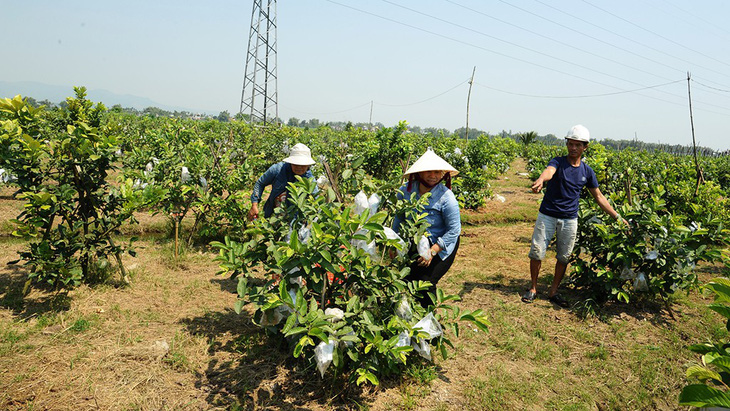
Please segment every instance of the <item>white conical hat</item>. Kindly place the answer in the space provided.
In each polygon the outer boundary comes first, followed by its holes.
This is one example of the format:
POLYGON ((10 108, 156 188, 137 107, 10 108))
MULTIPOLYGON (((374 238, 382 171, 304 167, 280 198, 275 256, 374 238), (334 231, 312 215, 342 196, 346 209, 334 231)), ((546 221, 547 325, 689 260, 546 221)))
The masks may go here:
POLYGON ((434 152, 430 147, 405 173, 404 175, 408 175, 425 171, 444 171, 450 173, 451 177, 456 175, 460 172, 457 170, 434 152))
POLYGON ((305 145, 301 143, 298 143, 291 148, 289 156, 282 161, 296 165, 300 165, 304 166, 311 165, 315 164, 315 162, 311 157, 311 152, 309 148, 305 145))

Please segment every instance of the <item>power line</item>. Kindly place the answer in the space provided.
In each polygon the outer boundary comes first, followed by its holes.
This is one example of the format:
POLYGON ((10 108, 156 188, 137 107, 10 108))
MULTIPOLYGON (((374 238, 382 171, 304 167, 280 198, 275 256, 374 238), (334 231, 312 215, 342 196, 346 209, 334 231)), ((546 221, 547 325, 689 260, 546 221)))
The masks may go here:
MULTIPOLYGON (((538 67, 592 83, 611 88, 618 89, 618 87, 607 84, 571 73, 526 60, 499 52, 471 43, 466 42, 452 37, 447 36, 400 21, 351 6, 343 4, 333 0, 326 0, 329 2, 347 8, 378 18, 388 21, 449 40, 471 47, 524 63, 533 66, 538 67)), ((643 95, 646 97, 671 104, 682 106, 683 104, 672 102, 653 96, 643 95)), ((622 79, 624 81, 638 85, 641 85, 628 80, 622 79)), ((674 97, 683 99, 683 97, 666 93, 674 97)))
MULTIPOLYGON (((693 24, 683 18, 669 12, 666 7, 659 7, 655 4, 651 4, 651 6, 660 11, 674 17, 678 20, 682 21, 694 29, 699 27, 706 28, 705 25, 710 25, 726 34, 730 34, 730 32, 708 20, 701 17, 695 14, 688 10, 684 9, 669 1, 665 0, 660 0, 664 3, 678 10, 682 13, 690 16, 702 22, 702 25, 693 24)), ((726 40, 728 39, 726 36, 726 40)))
MULTIPOLYGON (((596 5, 586 0, 581 0, 585 3, 599 10, 625 22, 646 32, 652 34, 669 42, 675 45, 698 54, 702 56, 728 66, 730 66, 730 64, 717 59, 713 57, 686 46, 671 39, 655 32, 635 23, 607 10, 596 5)), ((721 73, 717 72, 720 74, 725 74, 721 73)))
POLYGON ((362 104, 352 108, 338 111, 330 112, 308 112, 285 106, 280 104, 281 106, 286 108, 303 114, 314 115, 320 115, 339 114, 355 110, 361 108, 365 106, 368 106, 372 103, 368 102, 363 104, 362 104))
MULTIPOLYGON (((623 91, 618 87, 604 83, 537 63, 533 61, 529 61, 490 49, 452 37, 448 36, 426 29, 368 11, 344 4, 334 0, 327 0, 328 2, 365 14, 400 25, 407 27, 458 43, 484 51, 527 64, 531 66, 538 67, 592 83, 623 91)), ((638 94, 655 100, 682 107, 686 104, 667 100, 657 97, 639 93, 635 91, 638 94)), ((503 3, 549 21, 554 24, 559 24, 550 20, 524 9, 510 4, 503 0, 499 0, 503 3)), ((684 100, 684 96, 670 93, 662 90, 657 90, 672 97, 684 100)), ((641 86, 641 88, 647 88, 644 85, 621 78, 622 81, 641 86)), ((726 111, 724 107, 698 101, 697 103, 717 107, 726 111)), ((601 42, 611 45, 611 44, 591 36, 578 32, 578 33, 601 42)), ((383 0, 388 3, 407 9, 406 7, 395 4, 389 1, 383 0)), ((619 48, 620 49, 638 56, 645 57, 638 54, 619 48)), ((653 61, 656 63, 667 67, 671 67, 659 62, 653 61)), ((599 72, 597 71, 586 67, 588 71, 599 72)), ((447 23, 457 25, 441 19, 440 19, 447 23)), ((426 15, 426 16, 438 19, 440 18, 435 17, 426 15)), ((475 30, 464 27, 465 29, 473 31, 475 30)), ((416 13, 425 14, 420 12, 415 11, 416 13)))
MULTIPOLYGON (((479 31, 470 28, 457 23, 454 23, 439 17, 433 16, 411 8, 397 4, 389 0, 382 0, 383 2, 402 8, 411 12, 431 18, 441 22, 461 28, 511 45, 517 47, 551 58, 559 60, 557 57, 531 49, 509 41, 501 39, 479 31)), ((652 87, 647 87, 635 82, 581 65, 576 63, 572 63, 573 66, 582 68, 586 70, 591 71, 636 85, 643 86, 639 89, 654 88, 652 87)), ((684 97, 661 90, 658 91, 673 97, 684 99, 684 97)), ((662 101, 669 102, 652 96, 643 95, 643 96, 656 99, 662 101)), ((670 104, 684 105, 685 104, 673 103, 670 104)), ((608 86, 614 88, 619 88, 614 86, 608 86)), ((571 75, 580 78, 579 76, 571 75)), ((663 77, 654 75, 657 77, 663 77)))
POLYGON ((621 94, 632 93, 639 91, 661 87, 686 81, 685 79, 678 80, 656 85, 639 88, 630 90, 626 90, 608 93, 585 95, 564 95, 560 96, 556 95, 537 95, 512 92, 477 83, 476 84, 482 87, 508 94, 534 98, 559 99, 569 99, 588 98, 608 96, 621 94))
POLYGON ((379 103, 376 102, 374 103, 382 106, 395 107, 403 107, 415 105, 423 103, 432 100, 441 96, 451 91, 468 82, 468 79, 461 82, 455 86, 439 94, 429 98, 417 102, 405 104, 391 104, 379 103))
MULTIPOLYGON (((426 99, 411 103, 401 104, 393 104, 381 103, 376 101, 372 102, 375 105, 391 107, 404 107, 416 105, 435 99, 450 92, 468 82, 468 79, 461 81, 456 85, 443 92, 440 93, 426 99)), ((290 107, 285 107, 288 109, 299 112, 305 114, 316 115, 339 114, 355 110, 361 108, 365 106, 369 106, 371 102, 368 102, 349 109, 331 112, 307 112, 295 109, 290 107)))
POLYGON ((667 80, 670 79, 658 75, 652 72, 644 70, 604 56, 600 54, 589 51, 545 35, 541 33, 531 30, 510 22, 503 20, 467 6, 463 5, 451 0, 444 0, 457 6, 491 19, 527 32, 536 36, 547 39, 556 43, 582 52, 601 59, 647 74, 667 80))
MULTIPOLYGON (((545 57, 563 62, 563 60, 553 55, 529 48, 507 40, 502 39, 480 31, 432 15, 401 5, 395 3, 389 0, 381 0, 381 1, 430 18, 466 30, 507 44, 513 46, 535 53, 545 57)), ((619 80, 630 82, 624 78, 620 77, 604 72, 573 62, 572 61, 571 65, 577 67, 619 80)), ((643 73, 653 74, 645 71, 643 73)), ((456 4, 451 1, 448 2, 456 4)), ((626 66, 632 68, 634 67, 628 66, 626 66)))
MULTIPOLYGON (((600 29, 631 42, 652 50, 664 55, 674 58, 690 65, 696 66, 723 76, 730 77, 728 74, 714 70, 680 58, 675 55, 668 53, 651 46, 642 43, 634 39, 588 21, 573 14, 564 11, 552 5, 540 0, 533 0, 543 5, 568 16, 572 18, 593 26, 600 29)), ((568 27, 514 5, 512 5, 504 0, 498 0, 504 3, 541 18, 559 26, 567 28, 575 32, 628 53, 633 55, 660 65, 673 70, 683 72, 675 67, 666 64, 647 57, 641 54, 633 52, 624 48, 616 46, 611 43, 597 38, 568 27)))
POLYGON ((728 93, 730 93, 730 90, 722 89, 710 86, 697 81, 695 79, 691 79, 693 82, 704 87, 712 89, 718 91, 728 93))

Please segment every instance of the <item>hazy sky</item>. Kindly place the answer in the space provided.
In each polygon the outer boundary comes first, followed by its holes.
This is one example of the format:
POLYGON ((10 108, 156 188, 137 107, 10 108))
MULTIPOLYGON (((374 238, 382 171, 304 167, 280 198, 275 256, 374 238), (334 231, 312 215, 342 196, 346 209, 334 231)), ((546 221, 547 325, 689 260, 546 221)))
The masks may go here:
MULTIPOLYGON (((277 3, 279 117, 361 122, 373 121, 391 126, 402 120, 423 127, 433 126, 452 130, 465 126, 468 80, 476 66, 470 104, 469 126, 493 133, 533 131, 561 136, 574 124, 585 124, 595 138, 631 139, 674 144, 691 144, 687 74, 689 70, 697 144, 724 150, 730 148, 730 1, 724 0, 351 0, 285 0, 277 3)), ((0 0, 1 54, 0 81, 33 81, 70 87, 76 85, 151 98, 160 104, 212 111, 239 112, 253 1, 183 1, 0 0)))

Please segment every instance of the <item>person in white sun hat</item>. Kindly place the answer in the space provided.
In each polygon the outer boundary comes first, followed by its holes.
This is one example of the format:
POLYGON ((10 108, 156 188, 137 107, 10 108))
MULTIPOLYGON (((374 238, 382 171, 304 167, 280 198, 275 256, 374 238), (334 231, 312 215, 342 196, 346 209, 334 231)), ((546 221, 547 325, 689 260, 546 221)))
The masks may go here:
MULTIPOLYGON (((405 280, 414 281, 429 281, 432 285, 427 292, 417 297, 423 307, 429 306, 428 292, 435 294, 437 283, 446 273, 453 263, 459 246, 459 238, 461 231, 461 225, 459 205, 451 189, 451 178, 459 172, 429 148, 406 172, 404 176, 408 179, 407 185, 402 186, 397 196, 400 200, 404 198, 414 201, 429 192, 430 196, 424 210, 427 214, 426 220, 431 224, 427 230, 429 234, 428 239, 431 245, 429 258, 419 257, 411 266, 411 271, 405 280)), ((398 232, 402 219, 396 215, 393 225, 393 230, 398 232)))
POLYGON ((619 219, 627 224, 609 203, 598 187, 598 183, 594 170, 582 161, 582 156, 590 141, 590 134, 587 128, 582 125, 574 125, 565 136, 568 155, 551 159, 546 168, 531 187, 533 192, 539 193, 545 185, 546 189, 534 228, 529 254, 530 262, 531 286, 522 296, 522 302, 531 303, 536 298, 538 275, 550 241, 556 236, 557 258, 553 282, 548 294, 548 299, 558 306, 566 308, 570 305, 557 291, 566 271, 575 243, 577 234, 579 201, 582 188, 586 187, 603 211, 613 218, 619 219))
POLYGON ((312 159, 310 149, 302 143, 298 143, 291 148, 289 156, 284 159, 280 162, 273 165, 256 181, 250 198, 252 203, 247 219, 252 220, 259 217, 259 210, 258 206, 265 187, 271 185, 271 192, 264 206, 264 216, 267 218, 273 214, 275 208, 284 202, 286 198, 288 182, 296 182, 296 176, 300 176, 304 178, 314 179, 309 167, 316 162, 312 159))

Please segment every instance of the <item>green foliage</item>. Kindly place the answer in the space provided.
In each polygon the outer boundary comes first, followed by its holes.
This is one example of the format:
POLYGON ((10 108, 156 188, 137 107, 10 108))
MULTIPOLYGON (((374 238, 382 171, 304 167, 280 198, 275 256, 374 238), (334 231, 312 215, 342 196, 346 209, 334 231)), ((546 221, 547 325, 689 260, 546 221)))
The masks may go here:
MULTIPOLYGON (((701 364, 689 366, 686 373, 688 379, 699 381, 699 384, 692 384, 684 387, 679 396, 679 405, 702 407, 730 407, 730 393, 728 392, 730 381, 730 343, 716 343, 708 342, 700 344, 691 345, 689 349, 701 355, 701 364)), ((715 294, 715 302, 709 305, 710 309, 718 313, 728 320, 727 329, 730 330, 730 280, 726 276, 712 280, 704 287, 715 294)))
POLYGON ((30 240, 29 249, 19 254, 30 269, 29 282, 44 283, 54 288, 71 288, 95 276, 96 271, 108 269, 110 255, 116 256, 118 263, 124 247, 116 245, 111 237, 123 223, 132 219, 131 210, 126 208, 122 194, 107 183, 108 173, 114 169, 115 152, 117 148, 117 137, 101 124, 105 107, 86 100, 85 88, 76 88, 76 97, 67 99, 67 107, 48 113, 27 107, 20 97, 0 101, 0 108, 3 133, 0 137, 3 148, 2 164, 17 175, 18 197, 26 201, 23 212, 15 220, 17 227, 13 234, 30 240))
POLYGON ((419 347, 429 351, 432 344, 445 357, 451 342, 445 334, 433 337, 413 326, 428 312, 432 312, 437 320, 458 335, 458 321, 468 321, 485 331, 487 324, 482 311, 463 312, 451 303, 459 297, 445 294, 439 289, 431 298, 432 304, 425 308, 416 303, 414 296, 428 288, 429 282, 405 282, 410 260, 406 251, 426 230, 425 214, 421 212, 426 196, 414 204, 404 201, 390 205, 384 204, 380 210, 392 209, 406 217, 400 232, 407 243, 387 235, 388 212, 380 211, 371 216, 368 210, 358 215, 352 206, 343 206, 327 195, 313 196, 314 182, 300 179, 291 185, 286 208, 278 208, 271 219, 260 219, 246 231, 246 239, 242 242, 230 241, 211 243, 220 250, 217 259, 222 271, 239 274, 237 312, 246 304, 252 303, 256 311, 254 318, 258 324, 283 334, 292 346, 292 355, 313 362, 329 349, 335 377, 344 377, 358 384, 368 383, 378 385, 381 376, 403 372, 414 349, 409 341, 419 341, 419 347), (255 280, 251 272, 260 265, 267 279, 263 284, 255 280))
POLYGON ((718 261, 721 256, 720 251, 712 245, 726 241, 728 232, 719 225, 695 221, 685 226, 685 218, 669 212, 663 199, 664 191, 663 186, 658 185, 651 196, 639 198, 635 196, 633 205, 625 204, 616 210, 630 222, 629 228, 614 220, 605 223, 602 218, 607 218, 594 202, 582 200, 579 215, 578 252, 574 256, 571 284, 590 291, 590 298, 600 301, 611 299, 626 302, 639 295, 665 298, 676 290, 695 288, 698 284, 694 269, 697 262, 704 261, 718 261))
POLYGON ((547 145, 536 143, 526 147, 523 155, 527 161, 526 167, 529 174, 530 179, 536 180, 547 166, 550 160, 555 157, 567 155, 567 150, 564 145, 560 146, 547 145))
POLYGON ((537 132, 533 131, 522 133, 521 133, 516 136, 522 145, 527 146, 536 142, 538 136, 537 132))
POLYGON ((128 135, 124 145, 127 153, 123 156, 125 178, 123 189, 136 208, 147 208, 154 214, 161 214, 170 220, 172 226, 179 224, 191 211, 194 216, 194 222, 188 236, 189 243, 195 235, 202 238, 222 238, 225 233, 241 229, 247 209, 246 204, 254 177, 251 163, 257 160, 245 154, 250 148, 250 128, 237 122, 224 123, 214 120, 199 122, 175 119, 159 119, 147 126, 138 128, 128 135))

